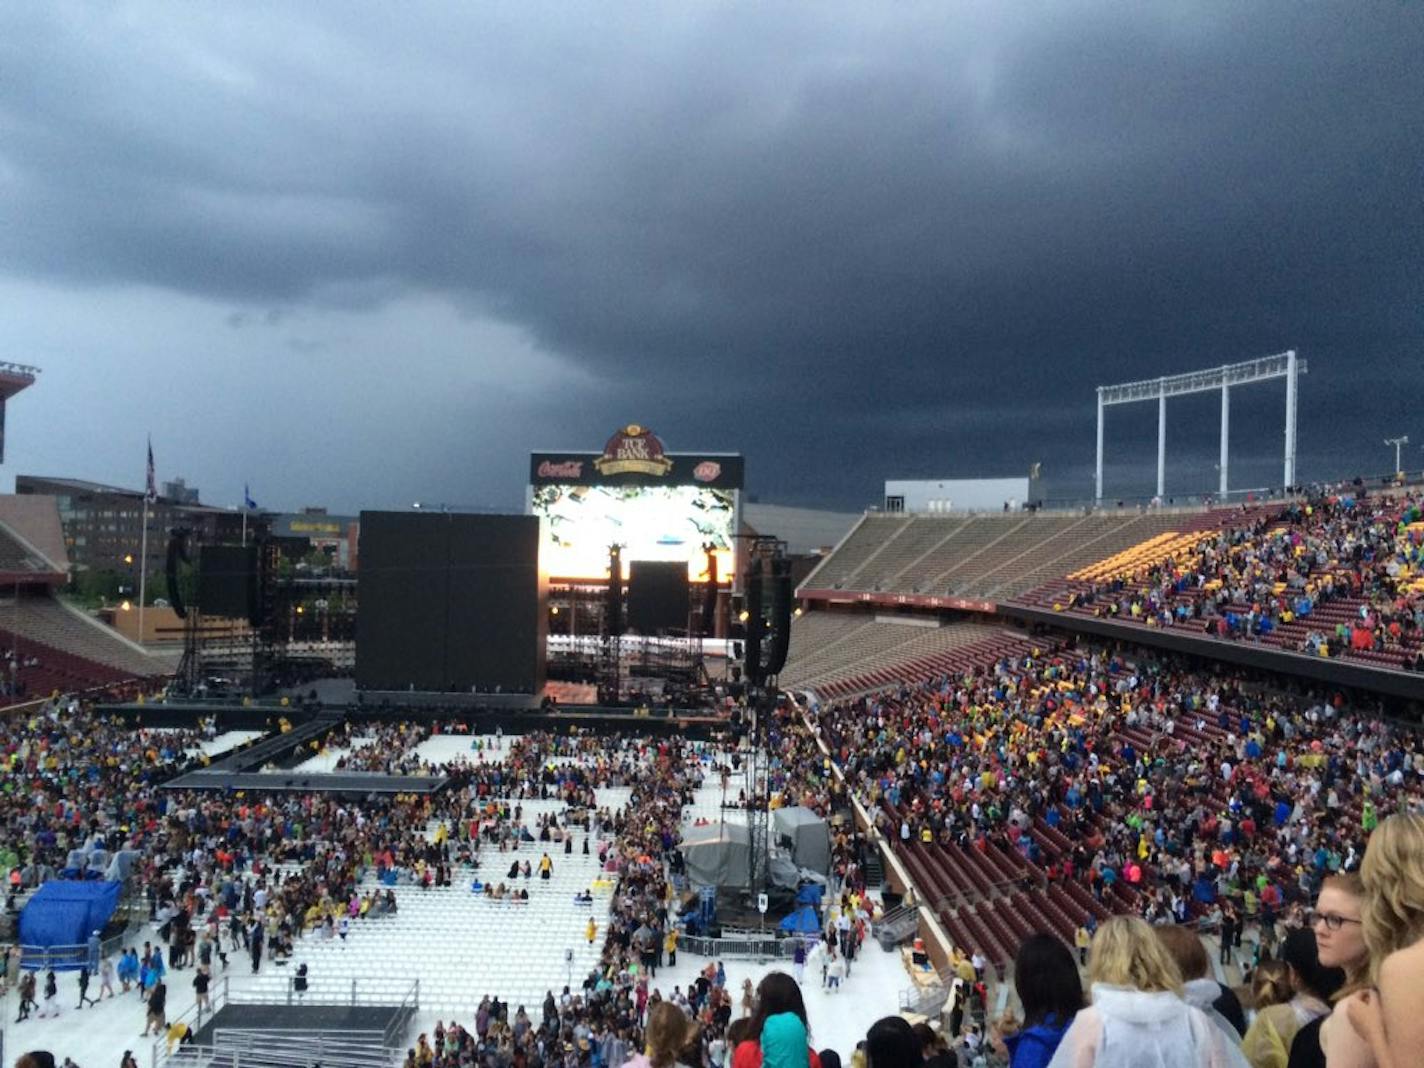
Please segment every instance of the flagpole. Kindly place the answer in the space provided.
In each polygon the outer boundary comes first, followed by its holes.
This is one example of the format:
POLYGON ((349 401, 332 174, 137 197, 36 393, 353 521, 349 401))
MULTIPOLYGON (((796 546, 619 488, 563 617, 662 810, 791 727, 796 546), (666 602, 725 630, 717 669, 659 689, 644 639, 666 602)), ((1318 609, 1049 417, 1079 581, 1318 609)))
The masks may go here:
POLYGON ((245 505, 242 514, 242 538, 241 545, 245 548, 247 540, 247 510, 245 505))
POLYGON ((144 644, 144 619, 146 587, 147 559, 147 548, 149 517, 149 503, 147 494, 145 494, 143 506, 143 522, 141 538, 138 623, 139 643, 144 644))

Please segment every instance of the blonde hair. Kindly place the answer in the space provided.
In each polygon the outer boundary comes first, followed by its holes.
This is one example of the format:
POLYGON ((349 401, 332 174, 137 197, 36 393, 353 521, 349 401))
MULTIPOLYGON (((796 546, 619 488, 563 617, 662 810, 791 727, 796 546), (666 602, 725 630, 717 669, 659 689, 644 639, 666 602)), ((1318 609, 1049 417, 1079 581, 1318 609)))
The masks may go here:
POLYGON ((675 1004, 669 1001, 660 1001, 649 1009, 645 1038, 645 1052, 651 1065, 655 1068, 666 1068, 676 1062, 687 1041, 690 1022, 682 1010, 675 1004))
POLYGON ((1199 936, 1193 931, 1178 925, 1161 925, 1152 928, 1154 934, 1174 960, 1184 980, 1189 980, 1207 977, 1210 971, 1210 959, 1199 936))
POLYGON ((1410 813, 1398 813, 1384 820, 1371 835, 1361 867, 1361 878, 1364 890, 1361 913, 1363 936, 1369 951, 1370 981, 1377 981, 1379 967, 1388 955, 1424 937, 1424 818, 1410 813))
POLYGON ((1181 972, 1176 962, 1148 924, 1137 916, 1113 916, 1100 926, 1091 943, 1089 966, 1090 982, 1129 987, 1145 992, 1168 991, 1182 996, 1184 984, 1181 972))
POLYGON ((1290 974, 1290 966, 1283 960, 1265 960, 1258 965, 1253 976, 1251 991, 1252 1007, 1259 1011, 1270 1006, 1289 1002, 1294 995, 1294 986, 1290 974))

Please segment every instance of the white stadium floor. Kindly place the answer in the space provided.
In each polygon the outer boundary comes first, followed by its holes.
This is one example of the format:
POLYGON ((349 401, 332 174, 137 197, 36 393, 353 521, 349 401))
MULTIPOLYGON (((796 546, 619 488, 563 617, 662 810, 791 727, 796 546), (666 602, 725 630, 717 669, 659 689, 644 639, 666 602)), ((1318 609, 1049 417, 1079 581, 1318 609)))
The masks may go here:
MULTIPOLYGON (((332 987, 349 990, 353 978, 364 992, 389 991, 398 997, 420 979, 420 1008, 407 1043, 440 1020, 472 1024, 476 1003, 487 992, 536 1012, 546 990, 580 984, 598 956, 608 916, 609 891, 595 888, 592 911, 599 929, 592 948, 585 936, 590 907, 573 905, 574 893, 593 886, 598 873, 596 847, 588 858, 580 852, 582 836, 576 834, 574 854, 550 851, 554 864, 552 880, 517 880, 532 895, 528 905, 494 904, 471 892, 468 869, 457 871, 458 886, 424 891, 412 886, 396 887, 400 908, 397 917, 354 922, 347 940, 324 941, 310 934, 298 943, 292 962, 279 966, 264 958, 260 975, 250 975, 250 959, 240 951, 229 953, 230 969, 216 968, 215 985, 225 978, 234 994, 258 991, 285 1002, 287 981, 300 962, 308 964, 313 993, 332 987), (571 970, 565 959, 568 949, 575 953, 571 970)), ((60 1062, 67 1056, 82 1068, 117 1068, 124 1050, 133 1050, 142 1068, 150 1068, 153 1040, 140 1038, 145 1010, 135 992, 77 1012, 77 975, 60 973, 59 1017, 16 1024, 17 1000, 13 992, 6 997, 2 1024, 6 1062, 28 1049, 49 1049, 60 1062)), ((869 941, 839 995, 821 992, 819 972, 802 983, 816 1046, 836 1048, 846 1058, 874 1020, 897 1011, 899 992, 909 984, 896 954, 885 953, 869 941)), ((509 855, 482 850, 481 880, 503 881, 514 856, 537 865, 543 844, 535 842, 509 855)), ((468 736, 433 737, 420 746, 420 757, 439 763, 463 754, 478 760, 468 736)), ((691 983, 707 959, 682 953, 677 967, 660 969, 654 985, 666 993, 691 983)), ((168 974, 170 1020, 193 1006, 192 969, 168 974)), ((709 776, 686 817, 717 818, 722 791, 716 776, 709 776)), ((744 977, 756 980, 777 966, 790 971, 790 964, 725 961, 729 984, 738 992, 744 977)), ((627 802, 627 788, 600 789, 598 802, 615 808, 627 802)), ((556 806, 554 802, 522 801, 525 822, 556 806)), ((147 929, 133 938, 138 945, 157 934, 147 929)), ((89 992, 98 994, 96 977, 89 992)))

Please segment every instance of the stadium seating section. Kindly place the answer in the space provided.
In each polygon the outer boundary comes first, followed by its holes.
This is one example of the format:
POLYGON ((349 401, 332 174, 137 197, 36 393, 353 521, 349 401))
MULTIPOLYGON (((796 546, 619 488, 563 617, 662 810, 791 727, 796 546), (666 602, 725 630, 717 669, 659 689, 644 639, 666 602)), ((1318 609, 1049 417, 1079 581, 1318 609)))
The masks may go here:
POLYGON ((165 665, 130 645, 103 625, 89 619, 46 593, 22 591, 17 598, 12 590, 10 597, 0 597, 0 650, 15 652, 23 691, 18 697, 0 698, 5 704, 49 695, 52 691, 75 692, 131 680, 156 678, 170 672, 165 665))
POLYGON ((1233 513, 1227 510, 1188 513, 1148 512, 1053 515, 956 516, 867 514, 837 550, 804 581, 800 592, 881 593, 1008 600, 1054 579, 1093 565, 1165 535, 1180 534, 1217 527, 1233 513))

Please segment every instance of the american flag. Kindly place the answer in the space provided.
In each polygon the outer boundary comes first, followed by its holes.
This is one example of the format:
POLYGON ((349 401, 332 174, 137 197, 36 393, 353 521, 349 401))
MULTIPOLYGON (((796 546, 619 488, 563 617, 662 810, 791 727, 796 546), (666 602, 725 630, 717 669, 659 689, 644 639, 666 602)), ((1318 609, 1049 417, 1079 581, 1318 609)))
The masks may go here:
POLYGON ((149 438, 147 449, 146 484, 146 499, 151 503, 157 500, 157 491, 154 458, 152 449, 151 438, 149 438))

